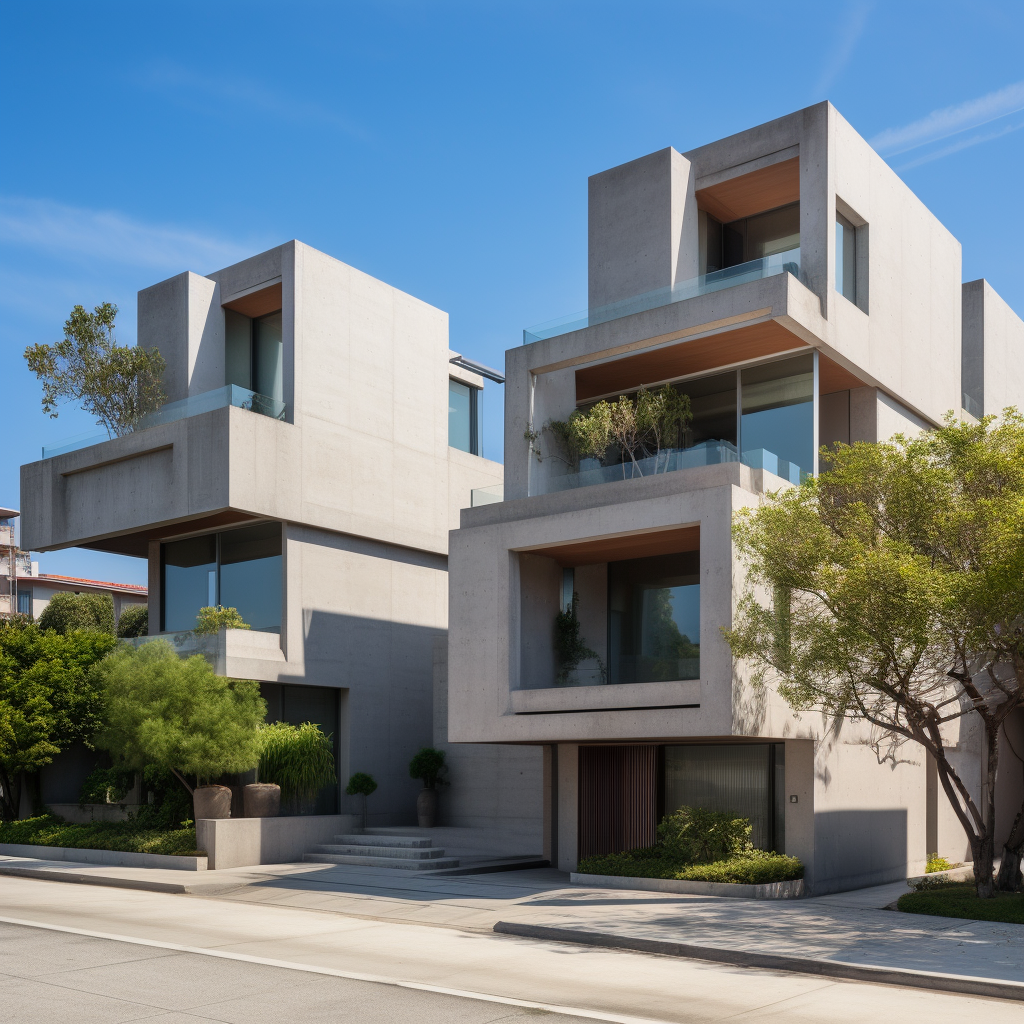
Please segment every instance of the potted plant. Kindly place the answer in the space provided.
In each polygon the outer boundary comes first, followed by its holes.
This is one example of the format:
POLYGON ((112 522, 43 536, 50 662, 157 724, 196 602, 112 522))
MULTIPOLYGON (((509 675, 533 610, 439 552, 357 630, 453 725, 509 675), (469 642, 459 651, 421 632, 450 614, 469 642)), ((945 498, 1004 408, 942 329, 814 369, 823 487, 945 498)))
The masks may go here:
POLYGON ((201 654, 182 660, 167 641, 150 642, 137 650, 123 645, 96 666, 95 677, 103 697, 106 724, 96 737, 96 745, 110 752, 124 765, 139 770, 151 765, 171 771, 192 796, 195 819, 230 817, 231 789, 209 782, 223 774, 250 771, 258 763, 257 730, 267 711, 256 682, 232 680, 217 676, 201 654), (196 778, 196 786, 190 785, 189 776, 196 778))
POLYGON ((367 797, 377 789, 377 784, 373 777, 367 773, 357 772, 352 775, 346 788, 346 795, 362 795, 362 819, 361 830, 365 830, 367 818, 367 797))
POLYGON ((338 782, 331 740, 316 724, 307 722, 297 726, 283 721, 260 726, 257 736, 259 755, 257 782, 244 786, 243 799, 246 817, 262 817, 275 816, 279 813, 282 799, 311 805, 322 787, 338 782))
POLYGON ((438 785, 448 784, 443 777, 448 770, 445 760, 445 751, 424 747, 412 759, 409 765, 409 777, 422 780, 424 787, 417 796, 417 819, 419 827, 434 828, 436 824, 438 801, 438 785))

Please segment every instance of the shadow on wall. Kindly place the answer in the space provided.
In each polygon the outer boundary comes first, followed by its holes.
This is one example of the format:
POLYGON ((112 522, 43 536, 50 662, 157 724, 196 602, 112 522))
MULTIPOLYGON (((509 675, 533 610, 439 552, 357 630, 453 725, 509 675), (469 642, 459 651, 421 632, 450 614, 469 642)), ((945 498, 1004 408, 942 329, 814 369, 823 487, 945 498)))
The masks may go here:
POLYGON ((281 683, 340 688, 339 719, 335 734, 341 793, 340 813, 362 813, 362 798, 346 796, 343 791, 351 772, 367 772, 378 782, 378 790, 366 800, 369 826, 415 825, 417 794, 422 785, 408 776, 408 763, 419 748, 432 745, 433 649, 435 638, 445 637, 445 631, 427 627, 314 610, 305 624, 304 677, 281 677, 281 683))
POLYGON ((907 877, 907 812, 903 809, 842 810, 815 812, 815 859, 812 885, 814 894, 847 890, 881 884, 907 877))

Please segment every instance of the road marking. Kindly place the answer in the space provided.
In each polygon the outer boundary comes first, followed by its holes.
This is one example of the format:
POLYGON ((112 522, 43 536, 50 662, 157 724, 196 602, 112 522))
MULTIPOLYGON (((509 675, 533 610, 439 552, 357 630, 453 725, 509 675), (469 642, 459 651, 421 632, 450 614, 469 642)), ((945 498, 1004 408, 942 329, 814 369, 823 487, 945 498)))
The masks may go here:
POLYGON ((29 927, 195 954, 347 979, 416 990, 467 999, 540 1010, 615 1024, 673 1024, 665 1019, 644 1018, 476 992, 374 975, 284 961, 212 948, 194 947, 171 942, 114 934, 36 921, 0 916, 0 923, 29 927))

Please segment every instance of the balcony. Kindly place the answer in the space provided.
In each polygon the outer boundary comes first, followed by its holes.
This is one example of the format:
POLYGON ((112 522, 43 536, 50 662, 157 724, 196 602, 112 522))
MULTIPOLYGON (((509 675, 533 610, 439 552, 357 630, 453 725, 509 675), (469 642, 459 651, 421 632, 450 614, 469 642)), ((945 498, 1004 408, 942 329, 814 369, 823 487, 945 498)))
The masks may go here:
MULTIPOLYGON (((156 411, 140 420, 133 433, 227 407, 233 407, 247 410, 278 420, 284 420, 286 408, 284 403, 236 385, 228 386, 166 404, 156 411)), ((47 459, 70 452, 90 447, 111 440, 106 432, 90 431, 42 448, 42 459, 47 459)))
POLYGON ((571 314, 523 330, 523 345, 545 340, 642 312, 666 306, 692 298, 749 282, 788 273, 799 279, 800 273, 800 249, 797 247, 786 251, 726 268, 666 287, 603 306, 571 314))
POLYGON ((217 675, 237 678, 271 682, 278 680, 287 666, 279 634, 240 629, 221 629, 217 634, 201 635, 191 630, 168 632, 122 640, 136 649, 154 641, 164 641, 171 644, 178 656, 186 659, 197 654, 204 657, 217 675))

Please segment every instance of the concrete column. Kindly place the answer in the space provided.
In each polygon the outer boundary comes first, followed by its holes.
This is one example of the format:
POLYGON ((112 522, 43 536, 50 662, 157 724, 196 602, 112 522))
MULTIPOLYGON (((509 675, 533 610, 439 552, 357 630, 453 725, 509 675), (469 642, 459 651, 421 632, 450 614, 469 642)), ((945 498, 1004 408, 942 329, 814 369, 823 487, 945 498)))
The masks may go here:
POLYGON ((814 846, 814 742, 810 740, 785 740, 785 853, 801 860, 805 866, 805 883, 810 889, 813 884, 814 846))
POLYGON ((558 747, 555 743, 543 746, 543 855, 554 867, 558 862, 558 792, 558 747))
POLYGON ((148 546, 148 632, 150 636, 160 632, 161 604, 162 597, 161 588, 160 555, 160 541, 149 541, 148 546))

